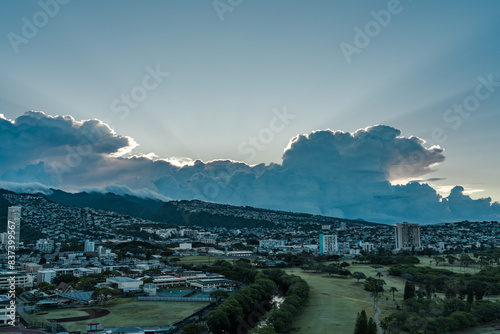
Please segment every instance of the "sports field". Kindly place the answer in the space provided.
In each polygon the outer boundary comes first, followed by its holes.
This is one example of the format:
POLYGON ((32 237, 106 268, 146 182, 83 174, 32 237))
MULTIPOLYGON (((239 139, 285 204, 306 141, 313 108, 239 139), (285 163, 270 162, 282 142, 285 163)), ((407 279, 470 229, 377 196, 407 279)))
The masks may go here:
POLYGON ((79 309, 86 309, 99 308, 109 310, 110 314, 103 317, 89 320, 59 323, 69 331, 77 331, 86 332, 86 324, 93 323, 101 323, 104 328, 113 327, 159 325, 171 324, 188 316, 198 309, 208 304, 201 302, 161 302, 139 301, 135 298, 119 298, 109 302, 104 306, 49 310, 40 312, 45 314, 38 315, 34 314, 30 317, 30 321, 40 322, 49 319, 65 318, 83 316, 89 314, 79 309))

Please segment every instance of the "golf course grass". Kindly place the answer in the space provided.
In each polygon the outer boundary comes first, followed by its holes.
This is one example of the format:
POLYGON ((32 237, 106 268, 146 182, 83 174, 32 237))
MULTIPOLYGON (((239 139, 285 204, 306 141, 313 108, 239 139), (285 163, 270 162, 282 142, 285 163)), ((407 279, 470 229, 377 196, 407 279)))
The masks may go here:
POLYGON ((368 298, 365 292, 352 288, 355 287, 362 288, 362 284, 355 285, 356 280, 340 278, 328 277, 328 275, 305 272, 299 269, 288 269, 287 273, 297 275, 306 280, 310 288, 310 293, 308 301, 299 314, 294 322, 292 327, 297 329, 296 333, 353 333, 357 313, 364 309, 368 316, 373 316, 375 311, 368 298))
MULTIPOLYGON (((426 266, 438 269, 444 269, 452 271, 458 273, 462 273, 475 274, 481 270, 480 266, 476 265, 472 265, 467 267, 464 267, 460 265, 459 261, 456 261, 452 266, 447 262, 449 261, 441 262, 437 266, 434 259, 427 256, 418 256, 420 262, 417 266, 426 266)), ((472 259, 478 260, 471 255, 472 259)), ((455 257, 459 258, 459 255, 455 255, 455 257)), ((440 256, 443 257, 445 256, 440 256)))
POLYGON ((80 316, 84 316, 89 314, 79 309, 85 309, 100 308, 109 310, 110 314, 103 317, 89 320, 59 323, 69 331, 77 331, 86 332, 86 325, 90 323, 101 323, 103 328, 131 326, 148 326, 171 324, 188 316, 198 309, 208 304, 201 302, 162 302, 138 301, 137 298, 119 298, 109 302, 104 306, 100 306, 64 309, 51 310, 41 311, 46 314, 38 315, 34 314, 30 316, 30 321, 42 322, 48 319, 66 318, 80 316))
MULTIPOLYGON (((285 270, 290 274, 298 275, 308 282, 310 289, 310 295, 308 301, 294 322, 293 327, 297 329, 297 333, 353 333, 357 313, 364 309, 369 317, 373 317, 376 311, 370 302, 367 292, 363 290, 363 279, 359 283, 353 278, 344 278, 337 275, 318 274, 304 271, 298 268, 285 270)), ((377 300, 377 304, 381 310, 379 317, 380 320, 394 312, 397 304, 402 305, 405 280, 401 278, 387 275, 387 267, 374 268, 369 265, 353 264, 349 261, 350 265, 347 269, 351 272, 362 272, 368 277, 378 278, 377 273, 380 271, 385 282, 384 291, 377 300), (393 300, 393 293, 388 290, 394 286, 398 291, 394 293, 395 302, 393 300)))

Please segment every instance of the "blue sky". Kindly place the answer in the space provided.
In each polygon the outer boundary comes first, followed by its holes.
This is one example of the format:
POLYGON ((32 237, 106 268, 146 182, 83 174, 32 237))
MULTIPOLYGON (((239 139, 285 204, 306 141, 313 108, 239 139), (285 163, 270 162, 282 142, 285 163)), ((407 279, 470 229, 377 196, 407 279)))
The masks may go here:
POLYGON ((110 125, 118 135, 131 137, 138 145, 132 153, 139 155, 153 153, 161 159, 196 160, 232 159, 252 165, 262 163, 281 163, 284 150, 294 136, 328 129, 350 132, 380 123, 398 129, 404 137, 418 136, 426 141, 425 148, 438 143, 444 150, 444 159, 432 167, 432 172, 391 181, 404 183, 410 179, 424 179, 442 195, 447 196, 454 186, 461 185, 472 198, 488 197, 500 201, 498 138, 500 87, 480 88, 483 99, 474 98, 478 85, 485 81, 500 82, 500 4, 495 1, 289 1, 219 1, 231 10, 219 14, 212 1, 40 1, 0 2, 0 113, 12 121, 28 110, 40 110, 49 115, 70 115, 77 120, 99 119, 110 125), (369 42, 347 58, 340 45, 356 45, 356 28, 367 34, 367 26, 377 30, 368 31, 369 42), (34 36, 23 36, 23 26, 41 21, 34 36), (480 102, 461 114, 453 109, 453 104, 480 102), (144 89, 145 78, 158 69, 163 75, 158 82, 148 78, 144 89), (137 99, 127 106, 122 97, 135 91, 137 99), (44 22, 43 7, 54 13, 44 22), (384 25, 377 23, 375 16, 385 19, 384 25), (290 115, 283 120, 279 115, 290 115))

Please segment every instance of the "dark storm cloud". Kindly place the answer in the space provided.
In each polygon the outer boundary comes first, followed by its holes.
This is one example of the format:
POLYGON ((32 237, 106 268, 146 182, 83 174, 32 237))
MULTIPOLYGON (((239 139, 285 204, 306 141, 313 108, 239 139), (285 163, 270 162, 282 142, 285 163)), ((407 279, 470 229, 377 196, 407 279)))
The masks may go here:
POLYGON ((500 205, 487 199, 474 200, 463 194, 463 188, 455 187, 448 198, 442 198, 430 185, 414 182, 392 186, 391 180, 413 180, 430 173, 435 165, 444 160, 443 149, 436 147, 425 147, 425 141, 416 137, 403 137, 398 129, 381 125, 361 129, 353 133, 323 130, 293 137, 285 150, 280 164, 259 165, 251 166, 244 163, 227 160, 217 160, 209 162, 195 161, 188 165, 178 166, 161 159, 153 159, 149 156, 125 156, 137 145, 131 138, 117 135, 105 124, 97 120, 79 122, 68 116, 51 117, 39 112, 29 112, 13 121, 0 117, 0 139, 2 143, 0 154, 0 184, 13 188, 29 181, 32 187, 43 185, 68 189, 103 189, 149 197, 157 196, 163 199, 198 199, 224 203, 312 213, 393 223, 404 220, 427 223, 465 219, 499 219, 500 205))

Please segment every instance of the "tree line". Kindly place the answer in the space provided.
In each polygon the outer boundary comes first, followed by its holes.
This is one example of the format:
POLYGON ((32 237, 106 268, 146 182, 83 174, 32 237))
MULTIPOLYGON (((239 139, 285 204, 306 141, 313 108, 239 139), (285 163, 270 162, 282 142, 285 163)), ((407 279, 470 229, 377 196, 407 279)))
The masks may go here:
MULTIPOLYGON (((307 299, 309 292, 309 285, 301 278, 294 275, 289 275, 281 269, 268 269, 259 271, 248 265, 240 264, 234 266, 236 272, 241 272, 241 267, 245 267, 249 272, 248 279, 251 281, 249 285, 228 298, 207 315, 206 322, 211 332, 216 333, 226 332, 231 333, 282 333, 288 331, 293 318, 307 299), (258 328, 254 328, 259 323, 264 324, 258 328)), ((218 267, 224 267, 224 272, 228 275, 228 266, 219 262, 218 267)))
POLYGON ((474 275, 456 273, 448 270, 425 267, 416 267, 412 265, 394 265, 389 270, 389 274, 403 277, 407 279, 404 292, 403 308, 383 319, 382 326, 388 333, 397 332, 422 333, 441 333, 475 326, 482 323, 498 319, 500 312, 500 303, 483 299, 485 295, 496 294, 500 293, 500 268, 486 267, 474 275), (437 292, 444 293, 444 297, 438 297, 437 292))

